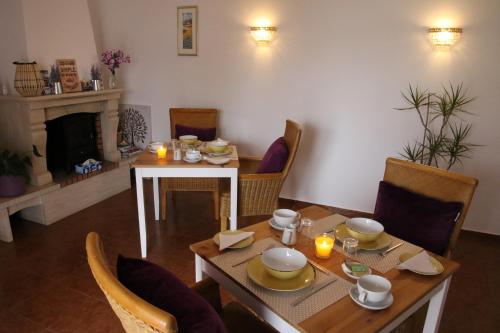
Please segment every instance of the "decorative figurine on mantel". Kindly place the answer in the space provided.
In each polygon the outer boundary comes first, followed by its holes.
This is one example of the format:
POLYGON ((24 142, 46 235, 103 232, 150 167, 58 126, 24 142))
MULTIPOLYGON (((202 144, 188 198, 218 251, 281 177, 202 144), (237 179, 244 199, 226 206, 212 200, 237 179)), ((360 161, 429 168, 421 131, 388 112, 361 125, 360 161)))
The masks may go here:
POLYGON ((51 67, 49 79, 49 83, 51 87, 52 91, 52 93, 58 95, 58 94, 62 94, 62 85, 61 85, 59 69, 57 65, 51 65, 51 67))
POLYGON ((116 87, 116 69, 119 68, 120 64, 127 63, 131 63, 131 59, 130 56, 125 54, 122 50, 116 49, 112 49, 106 51, 102 53, 101 58, 102 63, 107 66, 111 73, 109 77, 109 81, 108 88, 112 89, 116 87))
POLYGON ((100 66, 97 64, 93 64, 91 67, 91 73, 92 87, 94 91, 97 91, 102 89, 101 76, 102 78, 100 66))

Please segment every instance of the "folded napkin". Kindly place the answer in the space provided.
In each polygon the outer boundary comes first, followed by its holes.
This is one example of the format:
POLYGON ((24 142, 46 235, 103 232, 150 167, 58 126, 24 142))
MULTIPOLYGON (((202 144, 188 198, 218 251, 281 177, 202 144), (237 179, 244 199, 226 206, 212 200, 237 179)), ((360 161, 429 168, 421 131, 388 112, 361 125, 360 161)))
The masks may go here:
POLYGON ((401 269, 406 269, 417 272, 427 274, 436 274, 437 272, 436 268, 435 268, 430 259, 430 257, 426 251, 421 251, 421 252, 404 262, 396 266, 401 269))
POLYGON ((222 250, 228 247, 253 235, 255 233, 253 232, 243 232, 236 234, 226 234, 221 232, 219 235, 219 250, 222 250))

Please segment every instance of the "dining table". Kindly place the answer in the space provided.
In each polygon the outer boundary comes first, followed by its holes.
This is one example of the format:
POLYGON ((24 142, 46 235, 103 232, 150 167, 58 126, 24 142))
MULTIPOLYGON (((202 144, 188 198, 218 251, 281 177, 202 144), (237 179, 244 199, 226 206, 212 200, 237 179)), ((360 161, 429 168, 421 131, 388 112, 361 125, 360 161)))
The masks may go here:
POLYGON ((138 156, 132 166, 135 170, 136 189, 138 216, 140 239, 141 255, 143 258, 147 257, 147 244, 146 221, 144 201, 144 191, 143 180, 146 178, 152 178, 153 182, 154 215, 156 221, 159 221, 160 214, 159 191, 159 178, 166 178, 170 177, 175 178, 195 177, 212 178, 230 178, 230 196, 231 200, 230 211, 230 230, 237 230, 237 202, 238 188, 237 184, 239 163, 236 145, 230 145, 231 151, 228 163, 218 165, 209 163, 205 158, 196 163, 185 162, 184 159, 175 160, 171 149, 167 150, 165 158, 159 158, 156 153, 146 150, 138 156))
MULTIPOLYGON (((381 310, 366 309, 358 305, 348 294, 356 285, 356 280, 349 278, 343 271, 341 266, 345 259, 341 244, 336 243, 331 256, 324 260, 315 256, 314 240, 303 240, 300 235, 297 243, 292 247, 304 254, 313 267, 317 267, 315 278, 325 281, 330 277, 330 283, 322 282, 316 286, 308 287, 302 291, 287 292, 270 290, 258 285, 249 277, 247 263, 237 265, 242 259, 255 257, 262 253, 266 244, 280 242, 282 232, 271 227, 270 219, 240 229, 253 232, 254 243, 244 249, 226 249, 221 251, 211 238, 189 245, 195 256, 195 280, 199 281, 207 277, 214 279, 220 286, 239 302, 249 307, 260 317, 280 332, 389 332, 400 326, 407 319, 428 303, 423 332, 437 332, 451 279, 459 264, 449 259, 429 253, 442 264, 442 272, 436 275, 426 276, 396 268, 400 257, 405 252, 423 251, 417 245, 406 242, 383 257, 380 253, 359 251, 359 260, 369 266, 373 274, 380 275, 388 279, 392 285, 393 303, 388 307, 381 310), (302 304, 295 306, 298 299, 304 298, 304 293, 309 293, 302 304), (316 292, 307 291, 316 288, 316 292)), ((302 217, 312 219, 317 232, 329 232, 337 225, 346 221, 347 217, 333 213, 325 208, 314 205, 298 210, 302 217)), ((402 241, 391 235, 393 240, 389 247, 402 241)))

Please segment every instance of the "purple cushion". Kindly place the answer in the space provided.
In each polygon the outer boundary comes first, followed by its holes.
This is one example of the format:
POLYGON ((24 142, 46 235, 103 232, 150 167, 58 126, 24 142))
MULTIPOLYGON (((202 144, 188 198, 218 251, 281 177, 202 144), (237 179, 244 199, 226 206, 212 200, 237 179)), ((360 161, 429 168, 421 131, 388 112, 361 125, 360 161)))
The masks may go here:
POLYGON ((283 137, 280 137, 271 144, 264 156, 258 168, 257 173, 277 173, 281 172, 284 168, 288 159, 289 151, 285 141, 283 137))
POLYGON ((150 262, 139 259, 127 258, 119 255, 117 262, 117 273, 119 281, 127 288, 146 301, 172 314, 176 319, 180 333, 185 332, 205 332, 226 333, 227 331, 220 317, 210 304, 171 273, 159 266, 150 262))
POLYGON ((415 193, 381 180, 379 186, 374 215, 374 219, 382 223, 385 229, 388 233, 422 247, 425 249, 440 255, 444 255, 448 245, 450 237, 456 221, 462 208, 463 204, 459 202, 446 202, 415 193))
POLYGON ((211 128, 201 128, 185 126, 180 124, 176 124, 175 127, 176 139, 179 139, 180 136, 187 135, 196 135, 200 141, 210 141, 215 140, 216 136, 216 129, 215 127, 211 128))

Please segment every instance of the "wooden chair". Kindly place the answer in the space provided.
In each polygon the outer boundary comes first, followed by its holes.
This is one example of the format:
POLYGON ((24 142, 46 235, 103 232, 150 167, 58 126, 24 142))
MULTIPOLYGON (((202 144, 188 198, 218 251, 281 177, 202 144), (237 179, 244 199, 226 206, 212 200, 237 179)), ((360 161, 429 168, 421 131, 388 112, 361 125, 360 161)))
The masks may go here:
MULTIPOLYGON (((145 301, 122 285, 110 270, 99 235, 94 232, 87 234, 86 247, 88 262, 95 280, 105 295, 113 310, 120 320, 125 331, 129 333, 148 332, 155 333, 159 332, 174 333, 178 331, 178 325, 175 317, 169 313, 145 301)), ((209 302, 220 315, 229 332, 276 332, 273 329, 240 304, 233 302, 223 307, 221 306, 219 286, 211 279, 206 279, 195 284, 192 288, 209 302)))
MULTIPOLYGON (((162 178, 160 183, 161 199, 161 218, 165 221, 167 213, 167 192, 182 191, 205 191, 212 192, 214 205, 214 217, 217 221, 219 218, 219 179, 215 178, 162 178)), ((170 108, 170 121, 171 139, 176 138, 176 124, 192 127, 205 128, 217 128, 218 109, 203 109, 181 108, 170 108)))
POLYGON ((476 188, 478 184, 477 179, 438 168, 392 158, 386 159, 386 166, 384 176, 384 181, 411 191, 444 201, 453 201, 463 203, 463 207, 459 218, 454 227, 446 253, 446 257, 450 257, 452 252, 456 245, 460 231, 465 219, 476 188))
MULTIPOLYGON (((262 159, 249 157, 240 157, 240 173, 238 179, 238 216, 245 216, 264 215, 271 214, 278 206, 278 199, 284 182, 289 173, 295 159, 301 136, 302 131, 299 124, 290 120, 286 120, 286 126, 284 135, 284 139, 289 150, 289 156, 286 165, 281 173, 255 173, 262 159)), ((230 214, 230 195, 229 191, 224 191, 221 196, 221 206, 220 210, 221 220, 221 231, 227 230, 227 221, 230 214)))

